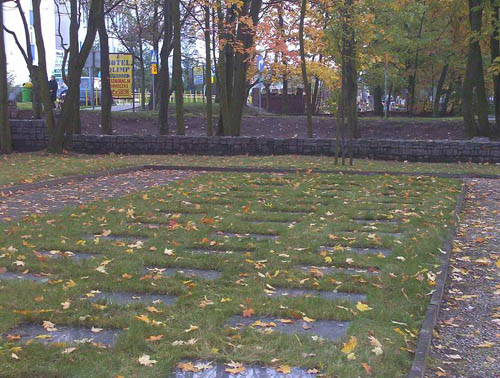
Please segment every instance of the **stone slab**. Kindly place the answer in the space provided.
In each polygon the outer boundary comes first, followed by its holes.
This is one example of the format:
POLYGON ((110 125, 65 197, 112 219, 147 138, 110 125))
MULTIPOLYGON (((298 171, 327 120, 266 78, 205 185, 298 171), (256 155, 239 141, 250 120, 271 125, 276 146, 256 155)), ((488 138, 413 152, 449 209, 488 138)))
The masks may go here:
POLYGON ((232 374, 225 371, 228 366, 221 363, 208 363, 204 361, 195 361, 191 363, 200 370, 196 372, 185 372, 178 369, 173 372, 173 377, 176 378, 313 378, 317 377, 317 374, 308 373, 306 369, 291 367, 290 373, 286 374, 278 372, 273 367, 268 367, 252 365, 244 365, 246 371, 236 374, 232 374))
MULTIPOLYGON (((381 253, 385 256, 389 256, 392 252, 391 250, 382 248, 373 248, 351 247, 344 247, 344 251, 342 252, 349 252, 358 253, 363 255, 370 254, 377 255, 381 253)), ((329 252, 333 252, 335 253, 334 247, 328 246, 320 246, 320 251, 325 250, 329 252)))
POLYGON ((117 241, 121 241, 129 243, 132 242, 141 241, 143 242, 149 240, 149 238, 144 236, 135 235, 117 234, 111 234, 107 236, 95 235, 86 238, 92 240, 99 238, 101 240, 117 241))
POLYGON ((40 256, 48 258, 60 259, 61 258, 71 259, 77 261, 87 260, 90 259, 97 258, 100 256, 96 254, 95 254, 79 252, 63 251, 58 251, 55 250, 51 251, 41 251, 37 252, 40 256))
POLYGON ((32 339, 38 342, 45 343, 59 343, 74 344, 93 341, 92 342, 110 346, 114 345, 116 338, 122 331, 118 330, 114 330, 104 329, 97 333, 93 332, 88 328, 73 326, 63 326, 55 325, 56 330, 51 332, 47 331, 42 325, 25 323, 27 324, 21 324, 5 333, 9 335, 18 335, 21 337, 20 342, 25 342, 32 339))
POLYGON ((223 250, 219 249, 199 248, 193 248, 187 250, 191 252, 191 253, 196 254, 203 254, 208 255, 212 254, 219 255, 224 255, 238 253, 243 253, 250 252, 252 251, 242 250, 223 250))
POLYGON ((334 341, 343 338, 346 334, 350 322, 342 322, 326 320, 318 320, 309 323, 302 320, 294 320, 293 323, 281 323, 279 318, 265 317, 253 317, 247 318, 238 315, 232 317, 227 324, 232 327, 241 329, 251 327, 254 329, 271 330, 287 334, 296 334, 308 336, 319 336, 330 341, 334 341), (256 321, 266 324, 275 324, 275 326, 263 327, 254 325, 256 321))
POLYGON ((335 267, 331 266, 301 266, 300 269, 310 274, 311 269, 316 269, 320 271, 326 275, 334 273, 342 273, 354 275, 365 274, 372 274, 370 275, 378 274, 378 270, 370 270, 362 268, 335 267))
POLYGON ((266 234, 252 233, 243 233, 221 232, 216 232, 211 234, 211 236, 218 236, 234 238, 251 238, 257 240, 277 240, 279 237, 279 235, 266 234))
POLYGON ((44 283, 50 280, 49 279, 49 278, 45 276, 40 276, 30 273, 22 274, 24 273, 16 272, 3 272, 5 273, 0 273, 0 280, 10 280, 8 281, 17 280, 27 280, 35 282, 44 283))
MULTIPOLYGON (((144 293, 111 292, 102 292, 98 293, 95 293, 93 297, 88 298, 91 302, 98 302, 103 301, 109 304, 114 305, 122 305, 145 304, 159 303, 167 306, 172 304, 176 301, 177 297, 169 295, 164 295, 144 293)), ((84 299, 87 299, 85 296, 84 299)))
POLYGON ((305 297, 319 298, 332 301, 347 301, 355 303, 359 301, 366 301, 366 296, 362 294, 341 292, 327 291, 312 290, 291 288, 276 288, 276 291, 273 293, 268 293, 268 296, 275 298, 288 297, 292 297, 296 298, 305 297))
POLYGON ((153 273, 162 275, 167 276, 175 276, 176 274, 181 275, 187 278, 200 278, 210 280, 216 280, 222 276, 222 272, 214 270, 205 270, 189 268, 165 268, 153 267, 149 267, 145 270, 149 273, 153 273))

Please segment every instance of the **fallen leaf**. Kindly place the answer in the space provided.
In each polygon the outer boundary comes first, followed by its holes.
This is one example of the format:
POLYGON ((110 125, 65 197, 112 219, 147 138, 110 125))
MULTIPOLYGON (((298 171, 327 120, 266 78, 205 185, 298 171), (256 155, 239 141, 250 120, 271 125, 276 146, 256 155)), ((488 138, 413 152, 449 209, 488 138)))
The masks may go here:
POLYGON ((151 366, 157 363, 157 361, 155 360, 151 360, 149 355, 143 354, 138 360, 139 364, 150 367, 151 366))
POLYGON ((346 354, 349 354, 353 352, 357 345, 357 339, 355 336, 351 336, 349 341, 347 343, 343 343, 343 347, 341 351, 346 354))
POLYGON ((356 307, 360 312, 363 312, 372 310, 372 308, 365 304, 361 302, 357 302, 356 307))
POLYGON ((250 317, 254 315, 255 314, 255 310, 251 308, 243 310, 243 317, 250 317))

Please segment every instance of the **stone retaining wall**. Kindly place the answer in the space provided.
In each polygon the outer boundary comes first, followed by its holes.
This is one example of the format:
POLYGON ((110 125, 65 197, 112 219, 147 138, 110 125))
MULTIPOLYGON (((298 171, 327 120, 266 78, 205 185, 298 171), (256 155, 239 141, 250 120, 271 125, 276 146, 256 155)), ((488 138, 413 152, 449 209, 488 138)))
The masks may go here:
MULTIPOLYGON (((75 135, 73 141, 72 150, 79 153, 96 154, 114 153, 119 154, 175 154, 179 153, 207 155, 281 155, 288 154, 333 156, 335 143, 332 139, 283 139, 248 137, 206 137, 174 136, 132 136, 75 135)), ((382 160, 390 160, 432 162, 479 162, 500 163, 500 142, 477 141, 425 140, 388 140, 360 139, 353 142, 353 153, 356 158, 366 158, 382 160)), ((47 146, 48 138, 44 121, 12 120, 11 125, 14 151, 23 152, 41 150, 47 146)))

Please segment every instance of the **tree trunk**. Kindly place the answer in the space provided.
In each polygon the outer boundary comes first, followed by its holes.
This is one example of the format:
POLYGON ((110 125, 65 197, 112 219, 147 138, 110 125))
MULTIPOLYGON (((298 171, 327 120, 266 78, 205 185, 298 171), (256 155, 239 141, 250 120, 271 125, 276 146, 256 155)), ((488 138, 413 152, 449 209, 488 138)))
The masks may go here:
MULTIPOLYGON (((484 80, 482 57, 480 43, 476 38, 471 38, 469 42, 469 49, 462 93, 463 97, 463 113, 465 126, 467 135, 471 138, 477 136, 490 136, 491 132, 488 120, 488 105, 484 80), (475 98, 478 119, 476 123, 476 117, 473 104, 475 98)), ((469 10, 469 20, 471 27, 471 31, 476 34, 480 34, 482 27, 482 18, 483 8, 481 4, 481 0, 468 0, 469 10)))
POLYGON ((8 100, 7 81, 7 61, 5 49, 5 45, 3 27, 3 6, 0 2, 0 153, 12 153, 12 147, 11 132, 9 120, 8 100))
POLYGON ((101 83, 101 122, 103 134, 112 135, 112 120, 111 116, 112 102, 112 90, 111 92, 109 65, 110 67, 109 52, 109 41, 105 21, 104 2, 103 0, 101 7, 100 21, 98 29, 100 44, 101 83))
POLYGON ((173 44, 174 48, 173 53, 173 84, 175 91, 176 119, 176 129, 178 135, 185 135, 184 112, 182 67, 181 44, 180 8, 180 0, 173 0, 172 14, 174 35, 173 36, 173 44))
MULTIPOLYGON (((345 83, 346 87, 345 94, 345 110, 344 114, 346 114, 350 141, 360 137, 360 133, 358 123, 357 100, 357 77, 356 50, 355 33, 353 23, 353 0, 345 0, 345 13, 343 29, 343 64, 345 64, 345 70, 342 71, 345 76, 345 83)), ((350 143, 350 160, 352 164, 352 143, 350 143)))
POLYGON ((40 10, 40 6, 41 0, 32 0, 32 6, 33 10, 35 39, 36 43, 38 59, 38 85, 40 89, 40 95, 43 105, 48 134, 51 135, 54 133, 55 125, 55 120, 52 102, 48 85, 48 81, 46 61, 45 47, 42 32, 40 10))
MULTIPOLYGON (((491 2, 493 16, 492 19, 492 33, 490 42, 491 56, 491 60, 493 64, 500 59, 500 35, 499 31, 500 25, 500 6, 496 0, 490 0, 491 2)), ((495 125, 494 129, 496 134, 500 135, 500 75, 497 73, 493 75, 494 104, 495 110, 495 125)))
POLYGON ((305 57, 304 30, 304 24, 306 9, 306 0, 301 0, 300 18, 299 27, 299 45, 301 62, 301 66, 302 78, 304 87, 307 122, 307 134, 308 138, 312 138, 313 136, 312 109, 311 96, 311 89, 309 85, 307 71, 306 61, 305 57))
POLYGON ((40 88, 39 79, 39 70, 38 66, 33 65, 30 71, 30 75, 31 81, 33 85, 33 90, 32 115, 33 119, 40 119, 42 112, 42 108, 40 88))
POLYGON ((204 6, 205 26, 204 36, 205 38, 205 76, 206 100, 207 136, 212 136, 214 132, 213 129, 213 120, 212 97, 212 90, 211 73, 212 69, 211 62, 211 38, 210 21, 211 17, 210 12, 210 6, 204 6))
POLYGON ((169 130, 168 117, 168 112, 170 100, 170 75, 168 57, 169 59, 172 37, 172 0, 164 0, 163 5, 164 21, 163 42, 160 54, 160 63, 161 63, 159 75, 159 90, 160 94, 159 107, 159 121, 160 127, 159 131, 160 135, 167 135, 169 130))
POLYGON ((433 105, 433 117, 438 117, 440 113, 440 102, 443 92, 443 88, 446 78, 449 66, 447 62, 443 67, 441 73, 436 90, 436 92, 433 105))
POLYGON ((380 85, 378 85, 374 88, 373 95, 373 99, 374 115, 377 116, 383 117, 384 113, 382 101, 382 89, 380 85))
POLYGON ((80 83, 80 79, 83 68, 94 43, 100 18, 101 2, 104 0, 93 0, 90 7, 88 20, 87 31, 84 41, 80 49, 78 38, 78 27, 74 25, 76 12, 78 5, 76 0, 71 0, 70 49, 69 80, 67 94, 55 130, 54 135, 50 142, 49 150, 56 153, 62 153, 64 145, 71 139, 75 124, 75 119, 79 119, 80 83))

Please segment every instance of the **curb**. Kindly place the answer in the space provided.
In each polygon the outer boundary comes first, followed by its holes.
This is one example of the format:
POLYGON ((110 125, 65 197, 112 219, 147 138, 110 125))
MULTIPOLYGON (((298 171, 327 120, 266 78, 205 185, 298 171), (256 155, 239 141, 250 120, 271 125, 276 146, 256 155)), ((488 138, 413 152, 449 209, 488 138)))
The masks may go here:
POLYGON ((500 179, 500 175, 477 174, 473 173, 467 174, 420 172, 377 171, 360 171, 338 170, 320 170, 300 168, 270 168, 248 167, 219 167, 197 166, 144 165, 143 165, 139 166, 114 169, 91 174, 70 176, 54 179, 42 181, 30 184, 21 184, 8 187, 0 188, 0 196, 7 196, 19 191, 25 191, 51 187, 72 182, 79 182, 88 179, 94 179, 102 177, 122 174, 145 170, 179 170, 211 172, 273 173, 283 173, 287 174, 300 173, 333 174, 348 175, 375 176, 380 175, 403 176, 419 177, 417 176, 458 179, 474 178, 495 179, 500 179))
POLYGON ((189 170, 196 171, 219 172, 234 172, 277 173, 306 173, 329 174, 352 175, 373 176, 380 175, 403 176, 412 176, 416 177, 421 176, 427 177, 450 178, 458 179, 473 178, 496 179, 500 179, 500 175, 496 175, 469 173, 443 173, 421 172, 378 171, 361 171, 339 170, 323 170, 300 168, 270 168, 248 167, 219 167, 197 166, 144 165, 143 169, 160 170, 189 170))
POLYGON ((467 185, 465 180, 462 185, 462 190, 457 200, 457 204, 455 210, 455 223, 449 234, 449 237, 445 240, 443 250, 445 253, 441 254, 441 261, 440 272, 436 280, 436 287, 428 306, 425 318, 420 331, 414 358, 411 369, 407 377, 410 378, 425 378, 426 363, 430 350, 433 331, 436 325, 447 279, 450 260, 450 256, 452 252, 452 242, 457 230, 460 218, 460 213, 464 205, 467 192, 467 185))

